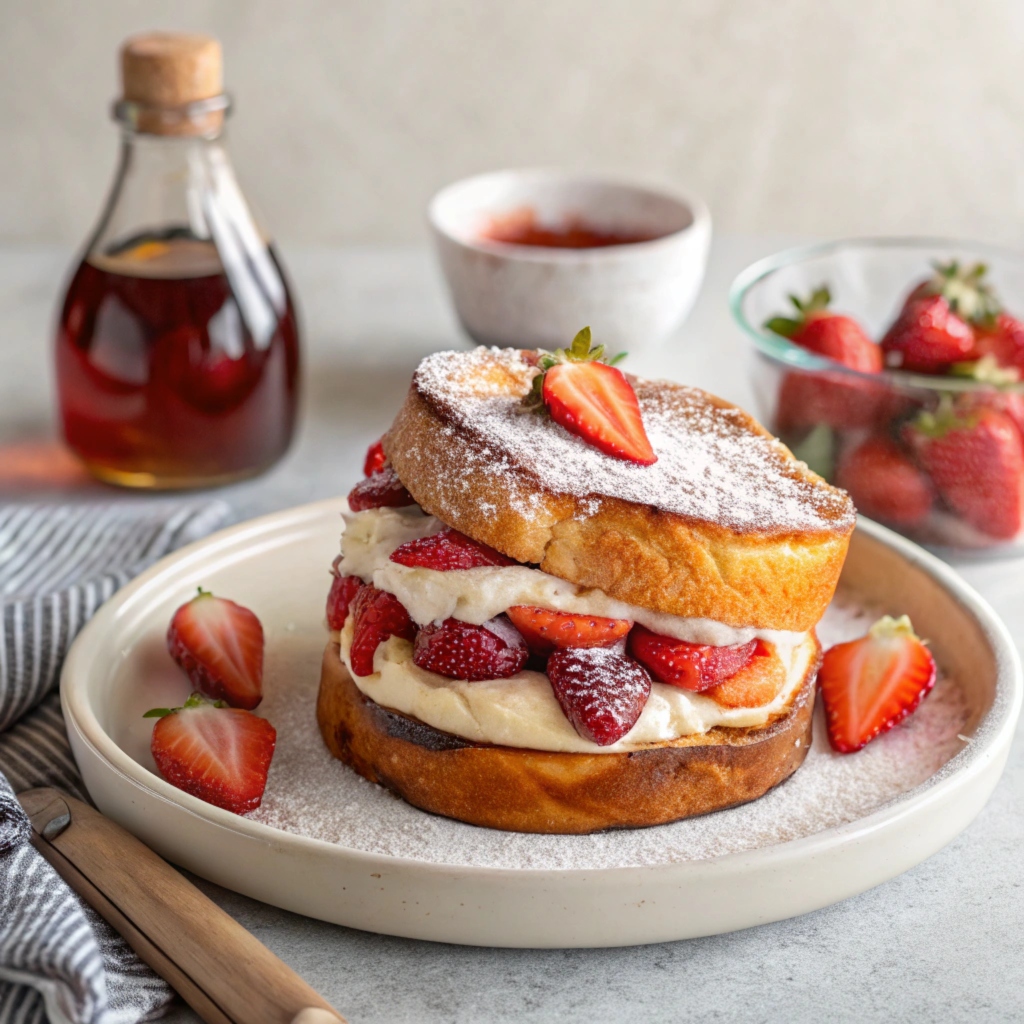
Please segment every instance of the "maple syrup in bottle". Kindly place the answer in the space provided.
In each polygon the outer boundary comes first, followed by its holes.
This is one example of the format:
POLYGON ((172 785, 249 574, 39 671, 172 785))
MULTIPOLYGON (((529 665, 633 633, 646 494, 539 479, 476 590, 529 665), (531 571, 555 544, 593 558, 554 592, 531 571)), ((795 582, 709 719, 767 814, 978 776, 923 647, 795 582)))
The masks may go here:
POLYGON ((210 37, 155 33, 128 40, 121 52, 124 98, 114 106, 123 134, 120 164, 109 200, 65 295, 56 338, 57 386, 65 440, 93 474, 106 481, 131 487, 174 488, 207 486, 256 474, 277 461, 290 446, 298 400, 299 340, 294 308, 279 261, 240 192, 223 143, 223 122, 230 104, 222 91, 220 45, 210 37))

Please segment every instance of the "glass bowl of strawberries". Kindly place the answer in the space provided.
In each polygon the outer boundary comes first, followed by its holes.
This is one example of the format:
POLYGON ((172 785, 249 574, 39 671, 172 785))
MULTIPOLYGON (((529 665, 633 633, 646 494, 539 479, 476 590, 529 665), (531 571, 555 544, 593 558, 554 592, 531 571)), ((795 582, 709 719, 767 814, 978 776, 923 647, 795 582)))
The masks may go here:
POLYGON ((929 238, 849 239, 782 252, 752 264, 736 278, 729 297, 735 319, 756 344, 755 384, 761 420, 818 473, 849 491, 862 515, 882 522, 922 543, 949 551, 1006 554, 1024 554, 1024 254, 981 244, 929 238))

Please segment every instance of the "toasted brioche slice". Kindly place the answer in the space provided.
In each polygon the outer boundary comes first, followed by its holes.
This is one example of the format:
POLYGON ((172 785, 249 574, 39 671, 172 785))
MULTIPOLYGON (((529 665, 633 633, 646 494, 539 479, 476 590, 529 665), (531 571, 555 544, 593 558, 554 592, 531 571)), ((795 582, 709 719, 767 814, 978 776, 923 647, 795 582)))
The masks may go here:
POLYGON ((811 658, 802 682, 785 712, 759 728, 716 728, 703 734, 623 753, 553 753, 470 742, 374 703, 357 688, 340 658, 339 645, 332 640, 324 652, 317 710, 320 731, 330 752, 367 779, 382 785, 421 809, 480 826, 513 831, 558 834, 581 834, 612 828, 662 824, 754 800, 791 775, 803 761, 811 741, 814 683, 819 657, 811 658))
POLYGON ((817 623, 833 595, 856 518, 849 497, 817 476, 741 409, 696 388, 631 378, 658 461, 649 467, 606 456, 541 413, 525 411, 522 402, 536 372, 534 353, 480 347, 470 352, 438 352, 421 362, 406 399, 383 444, 392 466, 421 507, 455 528, 521 562, 538 564, 544 571, 635 605, 679 616, 709 618, 734 626, 807 631, 817 623))

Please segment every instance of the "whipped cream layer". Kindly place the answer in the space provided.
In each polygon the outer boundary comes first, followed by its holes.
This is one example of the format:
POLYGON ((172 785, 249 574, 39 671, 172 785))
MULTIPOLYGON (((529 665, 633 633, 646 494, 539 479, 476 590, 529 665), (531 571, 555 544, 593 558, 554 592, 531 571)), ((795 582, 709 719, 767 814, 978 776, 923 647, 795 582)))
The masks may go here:
POLYGON ((389 560, 391 553, 403 543, 439 532, 446 524, 414 507, 399 509, 380 508, 345 515, 340 572, 358 577, 396 596, 419 626, 453 617, 479 626, 517 604, 560 611, 637 621, 656 633, 695 643, 728 646, 759 638, 774 644, 783 657, 806 638, 808 633, 734 627, 710 619, 681 617, 649 610, 619 601, 596 589, 586 590, 560 578, 528 566, 486 567, 444 572, 400 565, 389 560))
POLYGON ((716 726, 757 728, 785 710, 802 681, 816 652, 814 637, 807 633, 802 642, 779 653, 787 667, 787 682, 773 701, 757 708, 725 708, 706 696, 655 682, 645 708, 632 730, 616 743, 602 747, 580 736, 565 716, 554 695, 549 679, 542 673, 526 670, 506 679, 474 682, 452 680, 421 668, 413 662, 413 644, 393 636, 376 648, 373 674, 361 678, 352 673, 349 656, 353 624, 350 616, 340 634, 341 657, 359 690, 376 703, 408 715, 440 730, 475 742, 553 752, 603 753, 627 752, 690 735, 704 733, 716 726))

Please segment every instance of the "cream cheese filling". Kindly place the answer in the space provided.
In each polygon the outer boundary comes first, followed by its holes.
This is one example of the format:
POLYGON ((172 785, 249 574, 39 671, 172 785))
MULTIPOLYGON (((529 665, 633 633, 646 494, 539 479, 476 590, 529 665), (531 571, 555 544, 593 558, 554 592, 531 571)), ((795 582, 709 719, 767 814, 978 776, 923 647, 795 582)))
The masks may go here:
POLYGON ((363 677, 352 674, 349 656, 353 627, 351 616, 340 634, 341 657, 360 691, 378 704, 413 717, 437 729, 476 742, 554 752, 605 753, 626 752, 704 732, 716 726, 737 727, 760 727, 786 708, 804 679, 817 648, 812 634, 805 634, 801 642, 779 652, 787 666, 787 683, 771 703, 755 708, 725 708, 706 696, 655 682, 646 705, 634 728, 615 744, 602 747, 579 735, 564 714, 544 673, 526 670, 506 679, 475 682, 449 679, 418 667, 413 661, 413 645, 394 636, 376 648, 373 674, 363 677))
POLYGON ((400 565, 389 560, 391 553, 403 543, 441 531, 445 524, 415 507, 400 509, 380 508, 345 515, 340 572, 357 576, 396 596, 419 626, 453 617, 479 626, 515 605, 530 605, 554 610, 636 621, 657 633, 690 642, 723 646, 744 643, 756 638, 772 642, 783 656, 807 638, 807 633, 730 626, 710 619, 681 617, 653 611, 619 601, 596 589, 586 590, 560 578, 528 566, 486 567, 446 572, 400 565))

